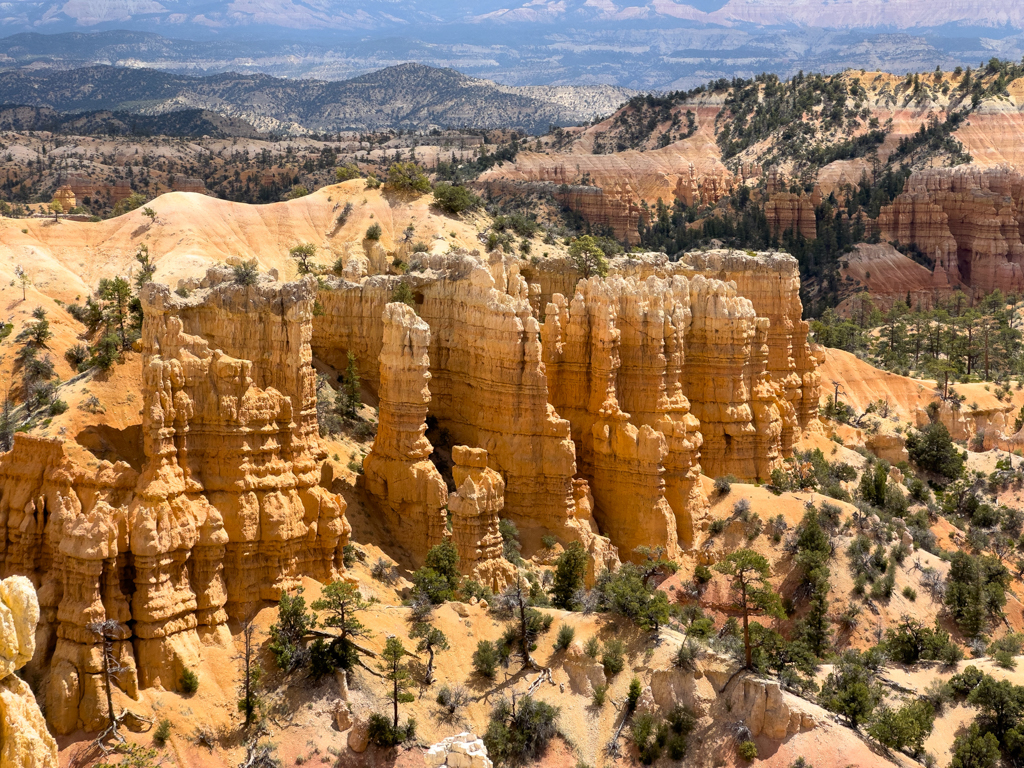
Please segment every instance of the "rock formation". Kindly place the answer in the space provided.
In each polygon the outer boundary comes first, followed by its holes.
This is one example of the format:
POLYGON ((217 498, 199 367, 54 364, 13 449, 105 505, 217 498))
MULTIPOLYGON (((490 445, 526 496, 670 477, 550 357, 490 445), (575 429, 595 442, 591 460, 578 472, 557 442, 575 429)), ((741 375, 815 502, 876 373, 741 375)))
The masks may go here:
POLYGON ((744 677, 735 681, 729 694, 730 713, 742 719, 753 737, 762 736, 775 740, 781 740, 796 733, 813 729, 822 717, 827 717, 827 713, 813 705, 781 690, 779 682, 744 677))
POLYGON ((84 626, 94 620, 116 619, 122 628, 114 650, 128 671, 119 677, 124 693, 134 697, 139 685, 175 688, 183 669, 197 665, 204 644, 225 642, 227 615, 242 615, 250 603, 277 598, 306 575, 328 582, 339 577, 348 530, 343 499, 318 486, 322 456, 317 431, 310 337, 315 283, 234 285, 227 270, 210 270, 201 288, 184 299, 151 282, 141 290, 145 316, 142 335, 144 455, 124 457, 135 464, 88 461, 77 444, 19 435, 13 450, 0 457, 0 520, 5 522, 3 572, 25 574, 40 585, 42 662, 50 667, 46 683, 48 720, 58 733, 101 726, 107 704, 99 695, 98 638, 84 626))
POLYGON ((431 547, 441 542, 445 534, 448 493, 444 480, 429 458, 433 448, 425 436, 428 405, 431 399, 428 383, 430 378, 428 352, 430 341, 430 328, 408 305, 390 302, 384 309, 384 339, 380 355, 379 420, 377 435, 372 449, 363 461, 365 487, 383 511, 386 524, 398 543, 421 563, 431 547))
POLYGON ((458 491, 449 496, 448 508, 452 516, 452 535, 459 552, 460 566, 464 573, 498 593, 515 579, 516 567, 503 558, 503 543, 498 527, 500 514, 504 505, 504 482, 498 473, 487 467, 487 454, 484 449, 454 446, 452 450, 454 483, 458 491))
POLYGON ((970 287, 976 295, 984 295, 998 288, 1006 292, 1024 289, 1024 244, 1020 238, 1024 221, 1024 174, 1004 168, 980 169, 971 165, 949 169, 929 169, 917 172, 908 179, 901 195, 879 213, 877 224, 882 239, 916 245, 935 261, 935 270, 945 273, 952 283, 962 283, 970 287))
POLYGON ((55 768, 59 765, 57 744, 50 734, 35 698, 27 683, 13 673, 31 660, 35 652, 36 640, 36 627, 40 617, 40 608, 34 588, 28 578, 15 576, 0 581, 0 768, 55 768))
POLYGON ((427 768, 438 768, 443 765, 452 768, 492 768, 492 762, 489 758, 483 740, 471 733, 463 732, 447 738, 429 747, 424 754, 424 758, 427 768))
POLYGON ((692 546, 707 505, 697 480, 701 472, 765 480, 791 451, 795 435, 816 417, 820 382, 802 318, 797 262, 787 254, 693 253, 675 264, 655 254, 613 260, 609 276, 582 281, 566 261, 549 258, 530 265, 493 253, 485 261, 471 254, 416 255, 404 277, 368 277, 357 284, 338 279, 318 296, 325 313, 316 319, 313 344, 320 359, 340 370, 349 350, 359 359, 363 380, 380 391, 384 369, 373 366, 385 345, 385 308, 399 282, 407 283, 419 316, 429 328, 430 401, 426 411, 456 444, 486 450, 486 465, 504 481, 504 513, 519 525, 528 551, 547 533, 586 545, 599 565, 613 557, 603 533, 627 557, 638 544, 661 545, 670 553, 692 546))
POLYGON ((815 205, 809 196, 783 191, 779 191, 771 194, 765 203, 764 210, 770 229, 774 237, 780 237, 788 231, 799 233, 808 239, 814 239, 817 235, 817 228, 815 210, 815 205))
POLYGON ((76 205, 76 198, 74 192, 71 187, 65 184, 59 187, 55 192, 52 199, 53 203, 60 203, 64 212, 70 212, 76 205))
MULTIPOLYGON (((485 265, 472 255, 417 255, 416 270, 401 279, 411 287, 419 316, 430 326, 430 414, 449 433, 452 443, 487 450, 488 466, 500 474, 505 483, 504 500, 506 514, 518 524, 527 544, 534 546, 549 532, 567 542, 580 540, 599 564, 615 561, 606 539, 596 536, 589 519, 575 515, 575 451, 568 424, 550 404, 541 356, 540 325, 533 315, 526 284, 514 264, 508 269, 500 257, 485 265)), ((350 350, 357 357, 363 381, 377 388, 381 375, 366 363, 379 357, 383 340, 383 311, 400 279, 380 276, 365 279, 358 285, 339 281, 319 296, 325 313, 319 318, 313 340, 319 358, 338 368, 350 350)))

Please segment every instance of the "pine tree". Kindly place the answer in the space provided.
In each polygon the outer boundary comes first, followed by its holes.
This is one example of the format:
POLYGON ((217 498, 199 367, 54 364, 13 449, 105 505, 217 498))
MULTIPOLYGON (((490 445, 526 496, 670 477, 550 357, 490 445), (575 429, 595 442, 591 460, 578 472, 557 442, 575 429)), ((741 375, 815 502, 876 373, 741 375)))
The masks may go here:
POLYGON ((360 378, 356 358, 350 350, 347 355, 347 366, 342 378, 336 399, 336 409, 339 415, 346 419, 352 419, 356 418, 358 410, 362 405, 360 378))
POLYGON ((767 559, 750 549, 742 549, 730 554, 715 566, 715 570, 730 578, 732 590, 735 596, 734 606, 742 613, 743 634, 745 654, 745 666, 752 669, 752 651, 749 627, 749 616, 757 613, 777 616, 781 614, 781 601, 768 580, 770 573, 770 566, 767 559))
POLYGON ((583 586, 589 557, 586 551, 580 542, 572 542, 569 546, 558 558, 552 588, 552 602, 554 606, 566 610, 572 610, 576 607, 575 596, 577 591, 583 586))
POLYGON ((378 668, 385 680, 390 683, 388 696, 393 706, 393 731, 398 732, 399 710, 399 703, 410 703, 414 700, 414 696, 406 690, 413 685, 407 665, 401 662, 407 653, 399 637, 392 636, 387 639, 378 668))

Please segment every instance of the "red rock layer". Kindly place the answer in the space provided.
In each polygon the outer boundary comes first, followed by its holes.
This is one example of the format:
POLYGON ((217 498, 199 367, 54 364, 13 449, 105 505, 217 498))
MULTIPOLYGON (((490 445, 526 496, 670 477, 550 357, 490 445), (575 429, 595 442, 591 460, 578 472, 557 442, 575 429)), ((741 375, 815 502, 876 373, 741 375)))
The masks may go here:
POLYGON ((998 288, 1006 292, 1024 290, 1024 243, 1020 240, 1024 223, 1024 177, 1018 172, 1000 168, 983 170, 972 166, 963 166, 952 169, 930 169, 915 173, 907 182, 903 193, 879 213, 877 224, 882 239, 907 244, 914 243, 935 260, 935 270, 945 273, 952 284, 962 283, 970 287, 976 295, 984 295, 998 288))

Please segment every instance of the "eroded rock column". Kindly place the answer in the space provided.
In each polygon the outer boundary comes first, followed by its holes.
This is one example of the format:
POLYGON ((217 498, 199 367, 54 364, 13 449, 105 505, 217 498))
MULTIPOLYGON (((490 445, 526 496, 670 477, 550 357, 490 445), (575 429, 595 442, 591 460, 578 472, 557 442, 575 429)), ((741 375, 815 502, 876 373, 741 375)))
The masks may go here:
POLYGON ((503 544, 499 529, 499 517, 504 505, 504 482, 498 473, 488 468, 486 450, 454 445, 452 452, 454 481, 458 491, 449 497, 449 509, 452 515, 452 538, 458 549, 461 569, 463 573, 487 586, 494 592, 499 592, 515 579, 516 567, 503 558, 503 544))
POLYGON ((428 405, 431 401, 429 364, 430 328, 409 306, 401 303, 388 303, 383 311, 384 339, 380 360, 379 418, 377 435, 372 449, 363 462, 366 491, 381 507, 389 530, 399 544, 421 563, 430 548, 440 542, 445 534, 448 497, 445 482, 429 458, 433 447, 425 436, 428 405))

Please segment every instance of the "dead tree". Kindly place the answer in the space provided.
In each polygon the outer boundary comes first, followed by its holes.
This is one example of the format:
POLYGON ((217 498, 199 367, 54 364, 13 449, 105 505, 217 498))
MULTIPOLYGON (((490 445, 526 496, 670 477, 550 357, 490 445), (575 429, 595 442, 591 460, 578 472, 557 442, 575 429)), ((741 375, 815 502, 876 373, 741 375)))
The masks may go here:
POLYGON ((105 689, 108 711, 108 726, 97 736, 96 743, 106 750, 103 744, 105 739, 112 738, 119 743, 124 743, 125 739, 119 732, 120 725, 127 714, 127 709, 119 715, 115 712, 112 690, 117 681, 117 676, 130 670, 122 665, 114 652, 114 642, 121 639, 122 628, 120 622, 112 619, 87 623, 86 628, 100 637, 102 649, 102 677, 105 689))
POLYGON ((262 670, 257 659, 258 644, 256 636, 255 610, 250 610, 242 622, 243 651, 238 658, 243 664, 243 679, 240 692, 242 696, 238 703, 239 710, 244 714, 246 728, 254 722, 259 701, 256 689, 262 674, 262 670))

